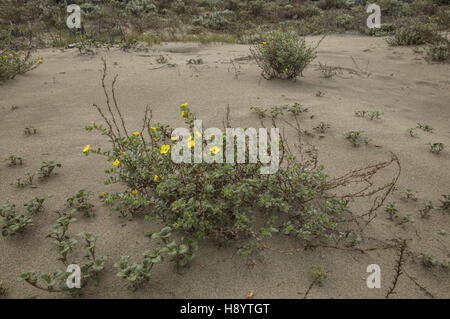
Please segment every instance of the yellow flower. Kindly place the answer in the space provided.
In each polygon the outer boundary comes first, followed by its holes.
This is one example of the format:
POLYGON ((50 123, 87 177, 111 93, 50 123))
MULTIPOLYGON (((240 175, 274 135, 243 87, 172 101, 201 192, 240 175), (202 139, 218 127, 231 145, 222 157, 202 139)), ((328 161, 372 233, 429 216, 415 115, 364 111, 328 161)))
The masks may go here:
POLYGON ((197 131, 196 130, 195 134, 197 137, 201 137, 202 136, 201 132, 197 131))
POLYGON ((113 163, 112 165, 116 167, 119 167, 121 163, 120 160, 116 159, 113 163))
POLYGON ((106 192, 102 192, 100 193, 99 193, 98 197, 101 199, 107 196, 109 194, 106 192))
POLYGON ((189 148, 193 148, 195 145, 195 141, 193 140, 189 140, 187 145, 189 148))
POLYGON ((220 152, 220 148, 216 146, 212 147, 210 149, 211 154, 214 155, 218 154, 220 152))
POLYGON ((6 54, 4 57, 3 55, 3 59, 8 59, 8 56, 6 54))
POLYGON ((188 107, 188 102, 186 102, 180 105, 182 106, 180 107, 184 108, 188 107))
POLYGON ((194 139, 194 137, 193 136, 189 136, 188 139, 188 141, 193 141, 194 139))
POLYGON ((37 61, 39 64, 43 63, 43 58, 41 57, 40 56, 37 60, 37 61))
POLYGON ((184 118, 188 117, 188 112, 186 111, 182 111, 181 114, 182 117, 184 118))
POLYGON ((267 43, 268 42, 264 41, 260 43, 263 45, 266 45, 267 43))
POLYGON ((153 175, 153 181, 156 182, 161 178, 157 175, 153 175))
POLYGON ((151 125, 150 130, 154 131, 157 131, 157 128, 152 126, 151 125))
POLYGON ((285 72, 288 72, 289 69, 287 68, 285 68, 285 72))
POLYGON ((91 150, 91 146, 89 143, 88 146, 87 144, 83 150, 83 153, 87 153, 91 150))
POLYGON ((14 57, 14 55, 12 54, 7 55, 10 57, 14 57))
POLYGON ((133 133, 132 134, 132 135, 137 136, 141 135, 140 134, 139 132, 135 132, 133 133))
POLYGON ((136 190, 133 190, 132 189, 131 194, 135 195, 139 194, 140 191, 135 189, 136 190))
POLYGON ((165 154, 169 152, 170 150, 170 145, 164 144, 166 145, 162 145, 160 148, 160 152, 161 154, 165 154))
POLYGON ((177 136, 171 137, 171 140, 174 141, 178 141, 179 139, 179 137, 177 136))

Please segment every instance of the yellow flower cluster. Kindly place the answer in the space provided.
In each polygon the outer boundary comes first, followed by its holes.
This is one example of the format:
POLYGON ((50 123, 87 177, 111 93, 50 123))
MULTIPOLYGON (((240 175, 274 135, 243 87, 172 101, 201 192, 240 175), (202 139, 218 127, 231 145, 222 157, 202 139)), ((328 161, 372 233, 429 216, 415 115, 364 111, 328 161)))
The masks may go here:
POLYGON ((86 154, 91 150, 91 146, 89 143, 88 146, 87 144, 83 150, 83 153, 86 154))
POLYGON ((119 167, 121 164, 120 160, 117 159, 111 164, 115 167, 119 167))

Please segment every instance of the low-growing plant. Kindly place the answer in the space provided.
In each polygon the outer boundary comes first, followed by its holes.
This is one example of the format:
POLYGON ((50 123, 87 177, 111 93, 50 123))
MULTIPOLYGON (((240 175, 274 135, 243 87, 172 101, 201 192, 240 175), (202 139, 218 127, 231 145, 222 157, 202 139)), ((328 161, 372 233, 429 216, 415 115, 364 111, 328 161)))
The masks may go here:
POLYGON ((427 48, 426 52, 426 56, 428 60, 437 62, 441 62, 446 61, 449 57, 449 46, 445 44, 434 44, 436 45, 431 45, 427 48))
POLYGON ((424 205, 425 206, 421 209, 419 211, 421 218, 427 218, 429 217, 429 213, 435 208, 434 203, 432 201, 428 200, 424 205))
POLYGON ((44 206, 43 206, 46 199, 51 198, 51 195, 44 197, 36 197, 32 199, 23 205, 27 208, 26 209, 31 216, 35 215, 41 212, 44 208, 44 206))
POLYGON ((402 198, 406 200, 417 201, 418 199, 416 195, 417 192, 411 189, 406 189, 406 190, 402 192, 402 198))
POLYGON ((445 194, 442 195, 443 199, 441 201, 440 199, 441 205, 441 209, 445 211, 450 211, 450 194, 445 195, 445 194))
POLYGON ((66 207, 69 209, 75 209, 76 212, 81 212, 87 217, 91 217, 94 213, 93 211, 94 205, 88 202, 93 197, 93 193, 89 191, 83 189, 79 191, 76 194, 66 200, 66 207))
POLYGON ((150 280, 151 276, 151 272, 155 264, 159 264, 163 262, 163 258, 159 250, 157 248, 154 252, 146 251, 143 254, 143 258, 142 262, 134 262, 132 263, 129 261, 130 257, 128 256, 122 256, 120 261, 114 264, 114 267, 119 268, 120 271, 117 274, 117 276, 129 282, 129 289, 134 291, 141 287, 150 280))
POLYGON ((322 265, 318 265, 313 268, 312 273, 313 277, 313 281, 320 286, 323 286, 327 277, 327 273, 324 269, 322 265))
POLYGON ((17 178, 16 182, 16 186, 19 188, 24 188, 27 186, 35 187, 34 186, 33 182, 34 182, 35 173, 33 172, 27 172, 24 177, 17 178))
POLYGON ((427 124, 421 123, 417 123, 417 128, 421 129, 426 132, 430 132, 429 133, 433 132, 434 128, 427 124))
POLYGON ((255 44, 250 49, 251 52, 258 65, 262 70, 262 76, 267 79, 278 78, 283 78, 294 79, 302 73, 309 63, 315 59, 316 55, 316 49, 307 45, 305 39, 299 36, 293 31, 271 31, 260 36, 265 40, 255 44))
POLYGON ((419 135, 416 133, 416 129, 418 128, 410 128, 407 130, 410 136, 412 137, 416 137, 419 135))
POLYGON ((439 154, 444 150, 446 145, 445 144, 440 142, 435 142, 437 143, 431 143, 427 144, 430 146, 430 152, 435 154, 439 154))
POLYGON ((199 65, 205 63, 202 61, 204 60, 200 58, 194 59, 192 58, 188 60, 187 63, 187 64, 194 65, 199 65))
POLYGON ((24 231, 24 229, 33 225, 33 221, 31 217, 23 215, 18 215, 16 211, 16 206, 8 202, 6 202, 0 206, 0 217, 1 233, 3 237, 13 236, 24 231))
POLYGON ((24 134, 28 136, 37 134, 37 132, 38 132, 36 128, 32 127, 27 127, 25 128, 24 129, 24 134))
POLYGON ((26 52, 20 51, 16 51, 5 49, 0 49, 0 82, 3 82, 7 80, 13 79, 19 74, 23 74, 34 69, 44 61, 41 57, 36 60, 32 59, 31 50, 29 50, 26 52))
POLYGON ((364 131, 358 130, 355 131, 350 131, 345 134, 345 138, 355 147, 358 147, 363 143, 367 145, 369 142, 369 138, 363 135, 364 131))
POLYGON ((70 274, 66 269, 56 271, 49 273, 39 273, 34 271, 22 273, 19 278, 36 288, 50 292, 62 292, 67 291, 75 296, 82 295, 83 289, 92 284, 97 285, 99 281, 101 273, 104 269, 107 258, 104 256, 96 256, 96 243, 98 236, 91 233, 83 232, 77 235, 84 241, 85 256, 80 260, 69 259, 69 254, 74 251, 78 242, 76 239, 70 237, 68 233, 70 224, 76 220, 72 216, 73 211, 66 211, 62 213, 58 212, 58 218, 51 232, 47 237, 52 239, 55 246, 60 256, 58 260, 62 262, 66 267, 69 265, 79 265, 81 272, 81 288, 69 288, 67 285, 67 280, 70 274))
POLYGON ((19 156, 12 154, 6 159, 4 160, 8 162, 8 166, 15 166, 22 165, 23 163, 23 158, 19 156))
POLYGON ((395 202, 391 202, 385 207, 385 211, 389 214, 389 219, 392 220, 398 216, 398 212, 399 212, 397 205, 395 202))
POLYGON ((439 34, 438 34, 436 25, 419 21, 411 21, 409 20, 397 28, 393 36, 387 40, 390 45, 419 45, 429 43, 433 43, 439 40, 440 38, 439 34))
POLYGON ((361 110, 359 111, 355 111, 355 116, 360 117, 367 118, 371 120, 380 119, 383 113, 379 111, 371 111, 361 110))
POLYGON ((41 179, 48 179, 51 175, 55 168, 59 168, 63 166, 61 164, 54 161, 44 161, 43 163, 42 161, 41 167, 37 170, 37 174, 39 174, 41 179))
POLYGON ((317 126, 313 128, 316 132, 321 133, 323 134, 327 132, 327 131, 331 126, 330 124, 322 121, 323 122, 320 122, 317 126))

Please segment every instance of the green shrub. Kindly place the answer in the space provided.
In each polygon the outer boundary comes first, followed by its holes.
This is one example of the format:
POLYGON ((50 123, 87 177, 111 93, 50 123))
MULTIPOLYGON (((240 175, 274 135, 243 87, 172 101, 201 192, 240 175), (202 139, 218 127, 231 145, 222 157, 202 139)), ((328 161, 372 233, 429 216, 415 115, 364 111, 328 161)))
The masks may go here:
POLYGON ((26 228, 33 225, 33 222, 31 217, 23 215, 18 215, 16 212, 16 206, 9 203, 10 202, 6 202, 0 206, 0 219, 1 233, 4 237, 16 235, 16 234, 22 232, 26 228))
POLYGON ((219 30, 223 30, 231 25, 229 18, 233 13, 232 11, 228 10, 218 11, 206 13, 200 16, 195 17, 193 20, 193 24, 202 26, 210 29, 219 30))
POLYGON ((445 44, 435 44, 437 45, 432 45, 428 47, 426 51, 426 55, 428 60, 440 62, 445 61, 449 58, 449 46, 445 44))
POLYGON ((352 29, 353 25, 353 21, 354 21, 352 16, 348 14, 343 14, 336 17, 336 25, 339 29, 348 30, 352 29))
POLYGON ((437 41, 440 37, 437 31, 436 25, 427 23, 424 23, 420 21, 407 21, 396 29, 395 33, 392 37, 387 40, 390 45, 419 45, 427 43, 433 43, 437 41))
POLYGON ((437 13, 438 9, 438 6, 434 0, 414 0, 410 5, 412 11, 417 14, 433 15, 437 13))
MULTIPOLYGON (((262 175, 260 169, 265 165, 259 161, 255 163, 222 163, 217 160, 211 163, 173 163, 171 153, 179 143, 208 150, 204 143, 194 143, 201 132, 195 130, 194 123, 196 116, 185 103, 180 106, 181 116, 185 122, 187 133, 183 136, 174 136, 171 127, 151 120, 148 109, 144 116, 142 128, 138 131, 127 129, 121 112, 109 113, 111 97, 105 92, 108 97, 105 108, 95 105, 107 125, 94 124, 85 128, 106 136, 111 141, 111 148, 104 150, 90 150, 89 154, 94 153, 105 157, 111 167, 107 172, 107 184, 118 183, 127 189, 120 194, 131 194, 137 202, 139 197, 147 208, 140 210, 148 219, 160 221, 164 225, 160 232, 147 236, 162 241, 162 246, 155 251, 145 253, 143 262, 130 263, 127 257, 115 265, 120 269, 119 275, 134 284, 148 281, 153 264, 161 262, 162 254, 167 256, 180 267, 192 260, 197 248, 197 242, 204 240, 228 244, 238 240, 245 240, 240 247, 246 255, 251 255, 251 251, 263 249, 262 240, 276 233, 297 238, 307 244, 332 241, 336 243, 345 236, 347 227, 353 228, 347 222, 353 220, 350 204, 356 186, 362 189, 357 198, 373 196, 378 193, 381 198, 386 198, 395 184, 395 179, 380 187, 374 180, 378 172, 399 162, 393 154, 391 160, 351 171, 339 178, 330 178, 317 163, 317 155, 313 148, 307 148, 302 154, 302 160, 298 160, 289 150, 287 142, 282 135, 279 143, 282 165, 274 174, 262 175), (344 188, 351 183, 351 189, 344 188)), ((260 120, 266 119, 278 127, 287 120, 297 133, 301 134, 300 119, 307 110, 297 103, 293 105, 279 106, 268 109, 254 108, 260 120)), ((369 203, 371 212, 382 206, 385 200, 376 200, 369 203)), ((131 198, 118 196, 109 198, 115 204, 124 200, 128 202, 131 198)), ((217 157, 224 156, 226 151, 218 149, 214 153, 217 157)), ((104 68, 103 86, 106 76, 106 61, 104 68)), ((229 138, 225 134, 224 142, 229 138)), ((228 127, 232 126, 226 121, 228 127)))
POLYGON ((405 9, 407 5, 403 2, 398 0, 379 0, 375 2, 380 6, 381 12, 382 15, 393 16, 398 16, 402 14, 405 9))
POLYGON ((253 45, 250 50, 259 67, 262 69, 262 76, 267 79, 276 78, 285 78, 294 79, 301 74, 308 64, 315 59, 316 55, 315 48, 309 47, 306 43, 305 39, 299 36, 293 31, 273 31, 266 33, 261 37, 265 40, 260 43, 253 45))

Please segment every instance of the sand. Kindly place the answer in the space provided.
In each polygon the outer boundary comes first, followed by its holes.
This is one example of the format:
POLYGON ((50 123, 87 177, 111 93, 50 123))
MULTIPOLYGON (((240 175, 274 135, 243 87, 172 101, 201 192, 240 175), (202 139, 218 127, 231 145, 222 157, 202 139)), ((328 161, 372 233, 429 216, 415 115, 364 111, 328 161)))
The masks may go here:
MULTIPOLYGON (((416 190, 419 202, 403 202, 398 192, 389 199, 399 202, 401 214, 411 213, 416 221, 402 229, 386 218, 387 214, 381 208, 376 219, 367 229, 367 234, 380 239, 390 239, 399 236, 410 239, 410 249, 416 253, 429 253, 441 260, 450 257, 450 235, 442 235, 442 230, 450 232, 450 216, 435 210, 430 219, 421 219, 418 212, 424 200, 437 201, 441 195, 450 193, 450 147, 437 156, 429 152, 428 142, 441 142, 450 146, 450 64, 429 64, 411 48, 389 47, 383 39, 348 35, 331 35, 323 41, 318 50, 318 57, 296 82, 278 80, 268 81, 262 79, 256 63, 244 58, 250 54, 247 45, 201 45, 194 43, 172 43, 154 47, 148 52, 123 52, 118 49, 100 50, 93 56, 80 56, 76 49, 64 50, 48 49, 37 52, 45 61, 40 67, 0 86, 0 154, 3 159, 10 154, 22 155, 25 161, 23 166, 12 168, 0 162, 0 201, 10 200, 23 211, 22 204, 33 197, 50 194, 54 196, 46 202, 46 210, 35 218, 35 226, 23 235, 0 239, 0 280, 4 281, 10 298, 66 298, 68 294, 43 292, 17 280, 20 273, 27 271, 51 271, 61 268, 49 239, 45 238, 55 220, 55 211, 63 207, 66 198, 83 188, 97 193, 123 188, 103 185, 104 169, 110 165, 98 156, 84 157, 81 151, 87 143, 95 147, 108 147, 107 142, 99 135, 83 130, 90 121, 102 121, 91 104, 104 104, 100 85, 101 71, 101 57, 106 57, 111 75, 118 74, 117 95, 130 128, 140 127, 144 109, 148 104, 152 107, 155 120, 178 127, 182 124, 179 118, 179 105, 187 100, 206 126, 220 127, 228 104, 230 108, 234 127, 258 127, 258 119, 249 106, 267 107, 298 102, 309 108, 315 118, 305 120, 305 128, 309 130, 321 121, 330 122, 331 128, 324 138, 309 138, 319 149, 319 159, 330 175, 336 176, 350 169, 388 158, 390 150, 399 156, 402 167, 399 188, 416 190), (17 189, 12 183, 27 172, 37 169, 43 160, 58 160, 63 166, 54 177, 34 188, 17 189), (343 136, 346 131, 363 129, 372 142, 367 146, 353 148, 343 136), (319 61, 323 64, 344 67, 342 74, 326 79, 316 67, 319 61), (381 120, 371 121, 353 116, 356 110, 381 111, 381 120), (409 137, 407 129, 416 126, 418 122, 431 125, 434 129, 433 134, 417 130, 419 137, 409 137), (176 66, 163 66, 155 60, 162 53, 176 66), (25 137, 22 130, 28 126, 37 127, 38 135, 25 137), (205 64, 192 66, 186 63, 189 58, 202 58, 205 64), (229 59, 236 59, 237 78, 229 59), (317 91, 325 92, 324 96, 318 97, 317 91)), ((257 298, 302 298, 312 281, 311 268, 319 263, 329 272, 324 287, 313 287, 307 298, 383 298, 393 278, 396 255, 395 250, 380 250, 364 253, 323 248, 287 255, 268 251, 264 260, 248 267, 245 259, 237 255, 235 247, 219 248, 203 242, 198 256, 191 266, 178 272, 170 263, 157 267, 149 284, 136 292, 127 291, 126 283, 115 275, 117 271, 112 265, 124 254, 138 260, 143 251, 154 246, 144 235, 147 231, 160 229, 155 223, 144 222, 141 217, 131 221, 120 219, 95 199, 95 219, 81 218, 73 225, 72 232, 91 231, 101 236, 98 242, 98 254, 108 255, 107 270, 99 286, 87 289, 86 298, 241 298, 251 290, 257 298), (368 264, 379 264, 382 272, 382 289, 368 289, 366 285, 368 264)), ((450 275, 439 269, 429 270, 410 260, 404 269, 437 298, 450 298, 450 275)), ((393 298, 429 298, 415 283, 402 274, 393 298)), ((274 247, 289 249, 302 246, 294 240, 281 237, 272 241, 274 247)), ((318 42, 319 37, 307 37, 310 43, 318 42)))

